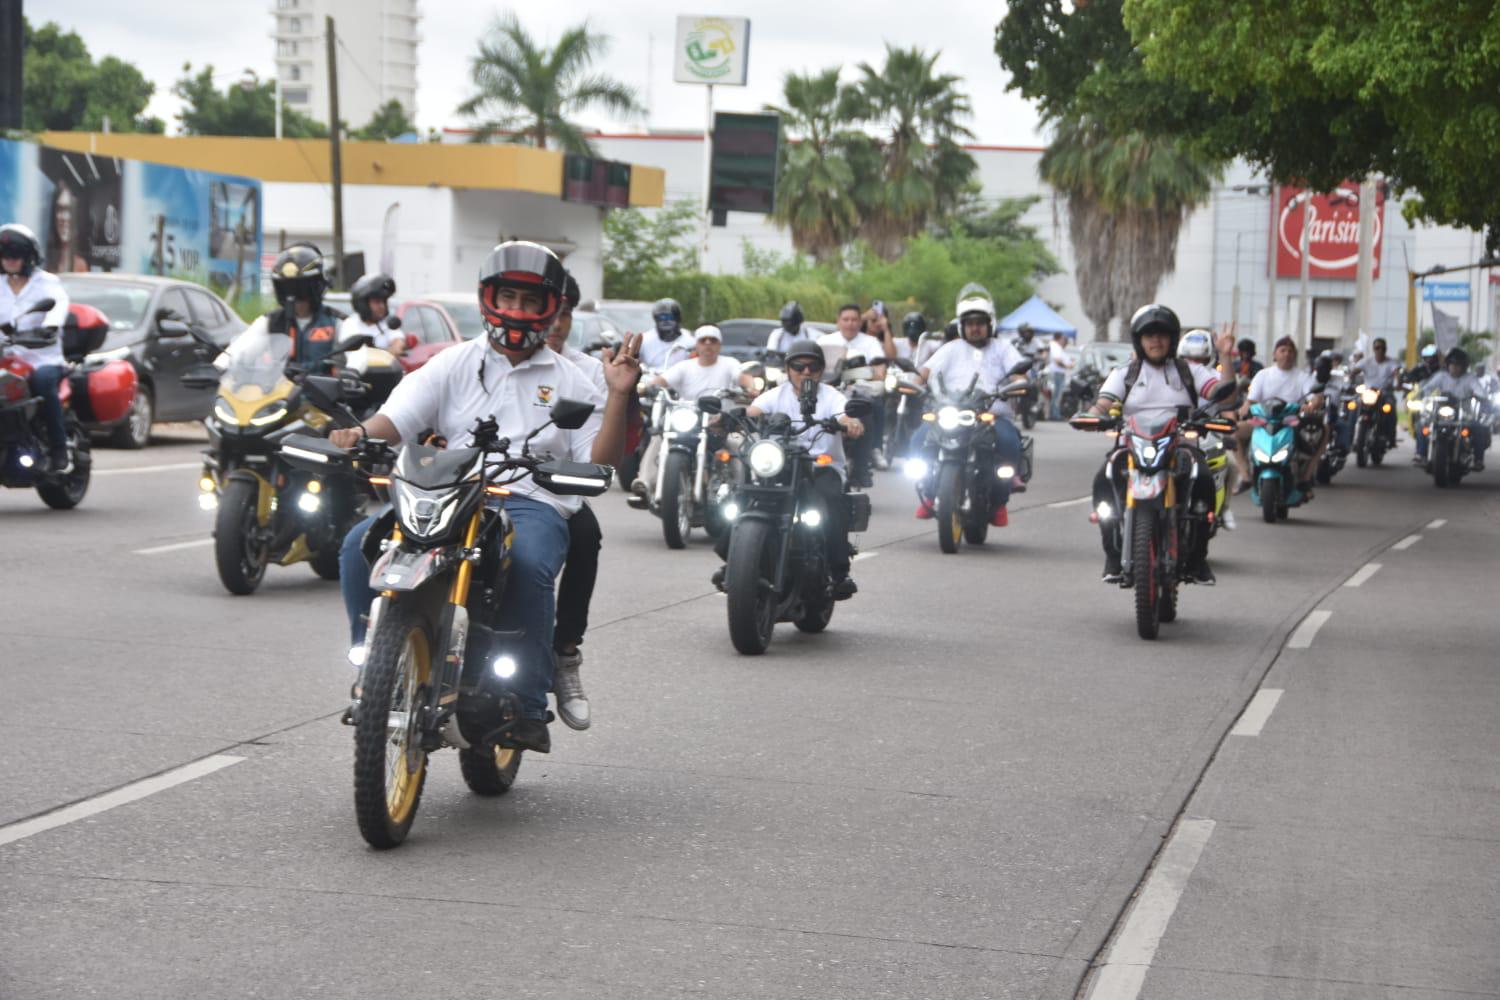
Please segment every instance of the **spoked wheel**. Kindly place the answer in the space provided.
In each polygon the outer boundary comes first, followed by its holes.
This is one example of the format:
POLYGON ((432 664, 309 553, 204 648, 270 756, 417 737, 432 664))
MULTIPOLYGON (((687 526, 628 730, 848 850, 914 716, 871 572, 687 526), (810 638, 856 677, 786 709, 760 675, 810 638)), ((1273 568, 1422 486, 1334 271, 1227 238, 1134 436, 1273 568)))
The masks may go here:
POLYGON ((1281 483, 1279 479, 1273 478, 1266 478, 1260 485, 1259 493, 1263 519, 1267 523, 1275 523, 1278 516, 1278 510, 1281 506, 1281 483))
POLYGON ((942 466, 938 481, 935 500, 935 513, 940 549, 945 554, 957 553, 964 533, 963 512, 961 508, 963 496, 961 467, 955 464, 942 466))
POLYGON ((731 534, 725 579, 729 630, 732 643, 739 652, 746 655, 761 655, 769 646, 776 621, 776 598, 773 579, 774 567, 769 525, 762 521, 752 520, 735 524, 731 534))
POLYGON ((1159 588, 1160 564, 1157 541, 1157 526, 1154 518, 1145 511, 1136 511, 1132 534, 1132 561, 1134 580, 1136 622, 1139 636, 1152 641, 1158 637, 1160 618, 1159 588))
POLYGON ((261 536, 257 512, 259 483, 252 479, 230 479, 223 489, 216 517, 215 534, 215 554, 217 570, 222 583, 231 594, 248 595, 255 591, 263 579, 267 562, 267 546, 261 536))
POLYGON ((691 529, 692 511, 692 463, 689 455, 682 452, 671 452, 665 457, 664 488, 659 510, 665 543, 672 549, 680 549, 685 547, 691 529))
POLYGON ((494 747, 487 750, 477 748, 460 750, 460 767, 465 782, 473 793, 483 796, 497 796, 507 793, 515 782, 524 750, 513 748, 494 747))
POLYGON ((59 477, 49 475, 37 481, 35 489, 43 502, 53 509, 65 510, 74 508, 81 502, 87 491, 91 477, 91 450, 88 437, 77 423, 70 420, 68 431, 72 461, 70 471, 59 477))
POLYGON ((431 654, 429 632, 423 620, 400 604, 394 604, 383 614, 369 647, 361 685, 361 701, 356 720, 354 783, 356 817, 361 834, 372 847, 383 849, 396 847, 404 840, 415 816, 425 780, 427 756, 422 747, 419 710, 431 679, 431 654))

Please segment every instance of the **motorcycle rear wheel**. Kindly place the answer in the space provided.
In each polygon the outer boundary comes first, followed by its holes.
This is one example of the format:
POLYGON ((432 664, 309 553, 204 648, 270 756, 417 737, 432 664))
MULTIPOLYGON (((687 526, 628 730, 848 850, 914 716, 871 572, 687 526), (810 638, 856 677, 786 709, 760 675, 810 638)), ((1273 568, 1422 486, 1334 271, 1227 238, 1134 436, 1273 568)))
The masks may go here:
POLYGON ((1159 584, 1160 566, 1157 539, 1157 526, 1154 518, 1145 511, 1138 511, 1134 519, 1132 534, 1132 561, 1134 581, 1136 622, 1138 633, 1142 639, 1154 640, 1158 637, 1160 620, 1159 584))
POLYGON ((473 748, 460 750, 459 758, 462 775, 466 784, 473 793, 483 796, 498 796, 507 793, 515 782, 524 751, 514 748, 492 747, 489 751, 473 748))
POLYGON ((214 543, 216 567, 222 583, 230 593, 241 596, 252 594, 262 582, 268 560, 265 542, 259 540, 257 509, 260 484, 252 479, 231 479, 224 485, 216 516, 214 543))
POLYGON ((1281 493, 1281 482, 1275 478, 1269 478, 1261 482, 1259 491, 1261 508, 1264 522, 1274 525, 1278 516, 1278 510, 1282 508, 1281 493))
POLYGON ((761 655, 769 648, 776 620, 776 596, 772 579, 770 526, 765 521, 751 520, 736 523, 732 530, 728 553, 725 583, 728 622, 731 640, 737 651, 745 655, 761 655))
POLYGON ((955 463, 941 467, 935 498, 935 514, 940 550, 945 554, 954 554, 958 552, 964 532, 963 515, 961 507, 963 497, 962 468, 955 463))
POLYGON ((674 451, 668 453, 664 460, 663 494, 660 499, 659 513, 666 545, 671 549, 685 548, 691 528, 692 506, 691 490, 692 474, 690 457, 686 453, 674 451))
POLYGON ((418 728, 419 708, 432 675, 430 631, 425 620, 401 604, 392 604, 381 617, 369 647, 361 681, 361 700, 355 727, 354 789, 356 818, 362 837, 373 847, 385 850, 402 844, 415 817, 425 781, 427 757, 418 728))
POLYGON ((804 633, 815 634, 824 631, 830 623, 835 604, 831 597, 825 595, 817 599, 804 602, 802 615, 794 621, 795 628, 804 633))

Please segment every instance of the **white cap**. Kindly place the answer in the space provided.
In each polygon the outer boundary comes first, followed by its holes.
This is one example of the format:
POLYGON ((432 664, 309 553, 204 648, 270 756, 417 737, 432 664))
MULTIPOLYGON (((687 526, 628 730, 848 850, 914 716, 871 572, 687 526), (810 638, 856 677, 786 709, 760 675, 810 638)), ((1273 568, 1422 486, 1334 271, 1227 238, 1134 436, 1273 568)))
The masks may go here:
POLYGON ((694 340, 711 339, 722 343, 722 335, 720 329, 715 325, 711 324, 707 324, 697 328, 694 332, 694 340))

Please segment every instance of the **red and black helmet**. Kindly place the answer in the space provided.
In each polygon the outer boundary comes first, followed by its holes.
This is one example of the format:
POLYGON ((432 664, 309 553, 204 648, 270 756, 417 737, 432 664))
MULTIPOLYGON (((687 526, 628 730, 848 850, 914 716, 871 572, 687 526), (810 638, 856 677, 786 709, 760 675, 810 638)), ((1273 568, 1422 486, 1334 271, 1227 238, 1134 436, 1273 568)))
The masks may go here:
POLYGON ((33 270, 41 265, 42 259, 40 243, 35 234, 26 226, 16 223, 0 226, 0 257, 19 257, 23 261, 20 275, 29 276, 33 270))
POLYGON ((479 304, 482 318, 492 344, 495 348, 517 351, 528 350, 542 343, 546 332, 558 314, 565 292, 567 273, 559 258, 546 247, 527 241, 509 241, 494 247, 481 267, 479 278, 479 304), (505 288, 534 292, 542 298, 543 306, 539 312, 533 313, 503 308, 498 294, 505 288))

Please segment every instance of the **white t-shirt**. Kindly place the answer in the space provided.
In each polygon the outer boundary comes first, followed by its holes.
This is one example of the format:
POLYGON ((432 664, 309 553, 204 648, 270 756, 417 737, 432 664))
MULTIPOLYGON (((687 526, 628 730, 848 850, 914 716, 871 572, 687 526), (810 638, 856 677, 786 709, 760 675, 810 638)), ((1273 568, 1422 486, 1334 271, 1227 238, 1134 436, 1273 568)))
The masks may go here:
POLYGON ((374 347, 389 351, 393 338, 400 337, 404 339, 402 331, 392 331, 385 326, 384 321, 373 323, 366 323, 355 313, 345 318, 339 326, 339 340, 358 334, 367 334, 372 338, 374 347))
POLYGON ((1246 398, 1249 403, 1262 403, 1272 398, 1295 405, 1316 386, 1316 376, 1295 368, 1285 370, 1272 366, 1263 369, 1255 375, 1251 382, 1246 398))
POLYGON ((678 362, 661 375, 680 399, 689 401, 696 400, 701 396, 718 390, 732 388, 738 384, 739 364, 731 358, 720 356, 712 366, 701 365, 699 358, 678 362))
POLYGON ((1473 396, 1483 399, 1483 394, 1480 390, 1478 377, 1472 371, 1455 378, 1445 370, 1430 377, 1422 386, 1422 395, 1427 396, 1439 393, 1456 395, 1461 401, 1473 396))
POLYGON ((562 356, 579 368, 591 381, 601 396, 607 396, 608 390, 604 372, 604 365, 602 361, 593 356, 569 346, 565 342, 562 356))
POLYGON ((779 325, 772 328, 768 335, 765 349, 769 352, 775 352, 784 353, 792 343, 800 339, 812 339, 805 327, 800 327, 796 332, 789 332, 779 325))
POLYGON ((1048 344, 1049 358, 1045 370, 1050 374, 1067 373, 1074 365, 1074 361, 1066 352, 1066 345, 1057 341, 1053 341, 1048 344))
MULTIPOLYGON (((784 413, 799 423, 803 420, 800 400, 792 383, 788 381, 756 398, 751 405, 764 413, 784 413)), ((802 432, 799 437, 814 455, 826 453, 832 457, 832 467, 843 476, 846 465, 843 447, 843 435, 815 428, 802 432)), ((843 415, 847 397, 831 386, 820 382, 814 419, 823 420, 843 415)))
MULTIPOLYGON (((880 340, 864 332, 856 333, 854 337, 846 339, 841 332, 837 331, 818 337, 817 343, 824 349, 828 369, 832 370, 841 358, 863 356, 867 364, 885 363, 884 347, 880 340)), ((879 396, 884 394, 883 373, 880 379, 863 380, 853 384, 860 385, 863 394, 879 396)))
MULTIPOLYGON (((401 380, 379 412, 392 420, 404 441, 413 441, 422 430, 430 427, 446 438, 451 448, 466 447, 471 441, 475 421, 492 416, 497 420, 499 435, 517 442, 549 419, 551 406, 560 398, 593 403, 596 408, 582 428, 571 432, 551 425, 530 441, 533 454, 589 462, 602 422, 605 400, 587 375, 571 362, 545 347, 515 367, 481 337, 441 352, 423 366, 401 380), (481 359, 484 363, 483 385, 480 380, 481 359)), ((566 518, 581 507, 582 499, 576 496, 558 496, 536 486, 529 477, 509 486, 514 494, 549 504, 566 518)))
POLYGON ((694 342, 690 334, 681 331, 675 339, 665 342, 654 328, 643 333, 640 351, 640 360, 645 366, 656 371, 663 371, 678 362, 689 358, 694 347, 694 342))
POLYGON ((911 341, 904 336, 892 338, 895 350, 896 357, 909 360, 913 357, 915 349, 911 341))
MULTIPOLYGON (((948 392, 959 392, 964 390, 977 373, 979 377, 975 387, 984 392, 993 392, 1002 382, 1009 381, 1007 373, 1025 359, 1010 342, 994 338, 989 339, 981 349, 960 338, 942 345, 923 366, 932 385, 948 392)), ((1010 400, 996 400, 991 411, 1008 418, 1013 414, 1010 400)))
POLYGON ((913 357, 914 365, 919 369, 926 366, 927 362, 939 349, 945 345, 944 331, 939 330, 926 333, 920 338, 913 357))
POLYGON ((68 295, 59 279, 49 272, 36 268, 18 294, 12 291, 8 280, 0 278, 0 322, 9 322, 19 331, 28 331, 48 327, 56 327, 59 335, 52 345, 36 349, 13 346, 9 349, 11 354, 34 368, 65 365, 65 359, 61 342, 61 331, 66 321, 70 304, 68 295), (55 300, 54 306, 46 313, 25 314, 30 308, 48 297, 55 300))
POLYGON ((1165 416, 1175 412, 1178 407, 1186 405, 1197 406, 1199 400, 1206 400, 1220 380, 1217 370, 1188 361, 1188 369, 1194 383, 1191 394, 1184 386, 1176 364, 1170 360, 1160 367, 1147 363, 1141 364, 1137 379, 1126 398, 1126 378, 1129 365, 1116 367, 1105 380, 1099 394, 1116 401, 1124 400, 1122 412, 1125 416, 1165 416))
POLYGON ((1372 355, 1359 363, 1362 381, 1366 386, 1379 389, 1387 388, 1402 365, 1394 359, 1389 357, 1384 362, 1376 361, 1372 355))

